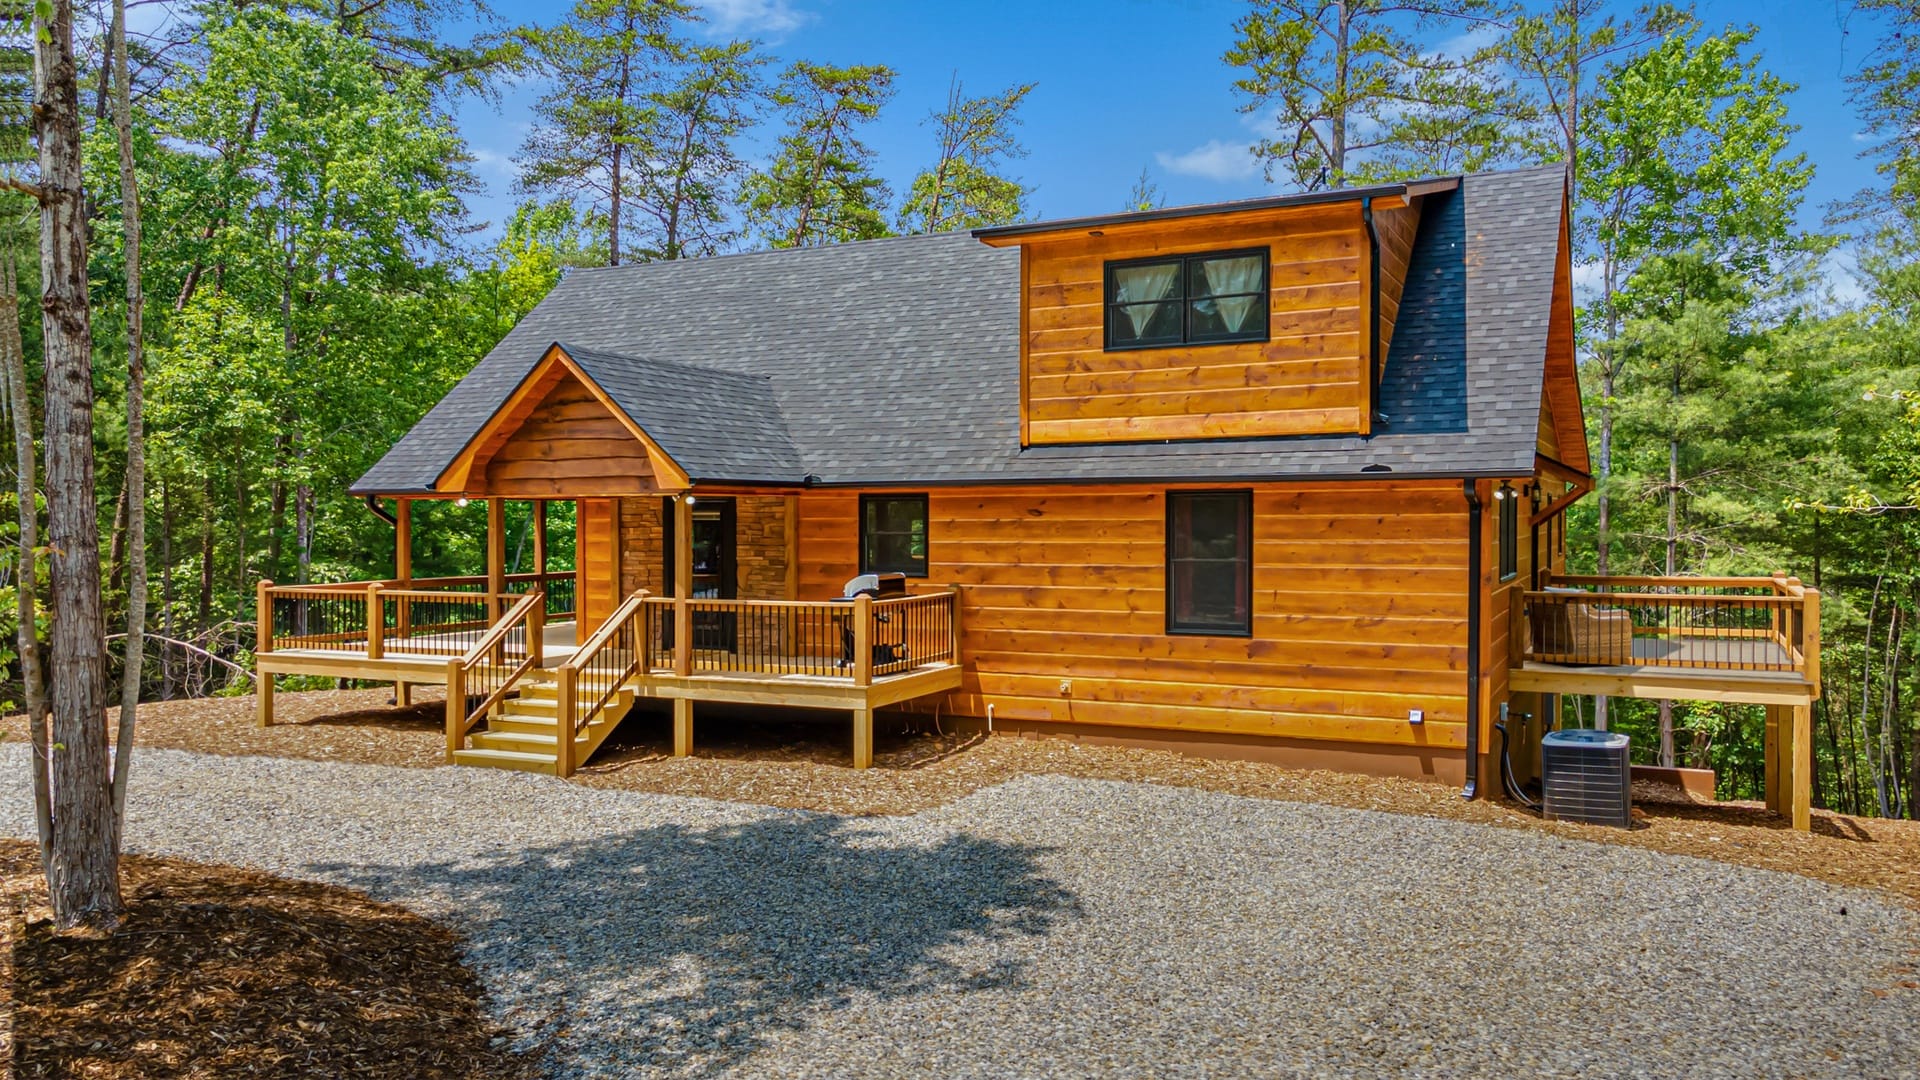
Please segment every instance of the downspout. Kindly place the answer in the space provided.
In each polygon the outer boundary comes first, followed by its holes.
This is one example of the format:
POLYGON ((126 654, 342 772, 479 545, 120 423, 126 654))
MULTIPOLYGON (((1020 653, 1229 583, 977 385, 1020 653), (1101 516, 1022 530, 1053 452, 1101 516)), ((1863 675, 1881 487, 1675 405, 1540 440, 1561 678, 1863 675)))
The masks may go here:
POLYGON ((1381 372, 1379 329, 1380 325, 1378 307, 1380 295, 1380 254, 1379 241, 1372 210, 1372 195, 1362 200, 1362 217, 1369 244, 1370 288, 1368 309, 1372 315, 1368 329, 1370 374, 1368 386, 1368 396, 1365 406, 1369 420, 1367 430, 1371 430, 1372 417, 1377 410, 1378 394, 1381 372))
POLYGON ((364 503, 370 512, 385 521, 390 525, 397 527, 398 523, 396 516, 385 509, 381 503, 377 495, 365 495, 364 503))
POLYGON ((1460 797, 1471 800, 1477 796, 1480 710, 1479 686, 1480 674, 1480 650, 1482 547, 1483 524, 1482 517, 1482 503, 1477 492, 1477 482, 1470 478, 1462 482, 1469 514, 1468 529, 1469 554, 1468 563, 1469 586, 1467 627, 1469 636, 1467 646, 1468 689, 1466 713, 1467 719, 1465 783, 1460 797))

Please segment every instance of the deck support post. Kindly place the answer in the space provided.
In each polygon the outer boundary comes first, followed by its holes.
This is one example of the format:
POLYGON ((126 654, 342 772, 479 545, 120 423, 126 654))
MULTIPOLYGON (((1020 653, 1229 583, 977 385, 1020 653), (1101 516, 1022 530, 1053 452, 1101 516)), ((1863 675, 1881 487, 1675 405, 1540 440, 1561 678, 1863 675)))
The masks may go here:
POLYGON ((466 701, 464 672, 460 658, 450 658, 447 663, 447 688, 445 706, 445 732, 446 738, 445 761, 449 764, 453 763, 457 751, 463 748, 466 701))
POLYGON ((1809 703, 1787 707, 1788 715, 1782 717, 1782 734, 1791 731, 1791 743, 1783 748, 1782 763, 1788 767, 1790 778, 1783 780, 1783 790, 1788 802, 1788 815, 1794 830, 1802 832, 1810 831, 1812 763, 1811 710, 1809 703))
POLYGON ((557 672, 557 697, 555 739, 555 775, 563 778, 572 775, 575 767, 574 754, 574 740, 579 704, 577 690, 578 670, 570 665, 562 665, 557 672))
POLYGON ((273 636, 272 614, 270 592, 274 583, 263 579, 256 586, 256 725, 261 728, 270 727, 273 716, 273 677, 263 669, 260 658, 271 651, 273 636))
POLYGON ((1782 707, 1774 705, 1765 705, 1764 711, 1763 756, 1763 798, 1766 808, 1773 813, 1782 813, 1779 782, 1781 773, 1780 735, 1781 731, 1780 719, 1782 707))
POLYGON ((688 698, 681 697, 673 699, 673 757, 689 757, 692 751, 693 731, 693 701, 688 698))
POLYGON ((872 766, 873 750, 873 712, 871 708, 862 707, 853 710, 853 768, 858 769, 866 769, 872 766))

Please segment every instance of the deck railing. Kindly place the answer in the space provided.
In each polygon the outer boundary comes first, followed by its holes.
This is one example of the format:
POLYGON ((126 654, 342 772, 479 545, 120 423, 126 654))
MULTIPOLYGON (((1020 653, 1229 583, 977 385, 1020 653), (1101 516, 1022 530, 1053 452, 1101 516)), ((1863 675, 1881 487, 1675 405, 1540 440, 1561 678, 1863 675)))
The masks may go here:
POLYGON ((648 655, 647 590, 641 590, 628 597, 557 670, 559 710, 556 727, 556 773, 562 776, 570 775, 574 767, 573 740, 595 720, 627 682, 642 671, 648 655))
POLYGON ((864 686, 874 678, 954 660, 955 598, 952 591, 885 600, 864 597, 849 601, 801 601, 649 598, 641 605, 648 670, 683 674, 756 674, 845 678, 864 686))
POLYGON ((478 721, 515 691, 520 682, 541 663, 545 599, 544 594, 537 592, 525 595, 465 653, 447 660, 446 734, 448 760, 465 745, 466 737, 478 721))
POLYGON ((1521 661, 1577 666, 1634 666, 1691 670, 1800 674, 1817 684, 1819 676, 1819 592, 1783 575, 1771 577, 1631 577, 1557 576, 1543 590, 1523 592, 1520 621, 1525 633, 1514 635, 1521 661))
POLYGON ((572 618, 574 583, 572 572, 506 575, 504 593, 489 593, 485 577, 451 577, 309 585, 277 585, 265 580, 257 587, 258 651, 319 650, 379 658, 392 654, 460 656, 481 639, 507 609, 532 592, 543 592, 543 622, 572 618))

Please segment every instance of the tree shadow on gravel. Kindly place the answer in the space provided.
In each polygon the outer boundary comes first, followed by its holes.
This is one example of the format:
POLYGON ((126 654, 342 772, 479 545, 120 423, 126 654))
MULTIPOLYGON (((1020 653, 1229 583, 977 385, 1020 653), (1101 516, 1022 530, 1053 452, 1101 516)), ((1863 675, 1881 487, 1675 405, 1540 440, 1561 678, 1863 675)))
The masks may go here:
POLYGON ((711 1076, 739 1064, 782 1029, 803 1030, 820 1015, 868 995, 882 999, 1019 987, 1024 980, 1019 962, 963 958, 956 946, 987 944, 970 956, 995 955, 991 942, 1044 934, 1059 920, 1083 916, 1078 898, 1038 869, 1039 848, 958 835, 923 844, 891 840, 858 819, 812 814, 784 814, 744 824, 701 829, 669 824, 594 840, 509 850, 470 861, 412 866, 328 866, 317 870, 384 896, 401 898, 424 891, 457 898, 470 957, 508 1008, 507 1022, 547 1043, 565 1075, 622 1076, 640 1068, 679 1076, 711 1076))

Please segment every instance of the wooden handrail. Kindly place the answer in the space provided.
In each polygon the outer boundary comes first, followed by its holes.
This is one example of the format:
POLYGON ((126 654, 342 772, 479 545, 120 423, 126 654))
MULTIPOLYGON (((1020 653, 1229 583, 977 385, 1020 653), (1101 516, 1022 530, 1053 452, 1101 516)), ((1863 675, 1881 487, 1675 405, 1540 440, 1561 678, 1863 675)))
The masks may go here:
POLYGON ((649 591, 642 589, 628 596, 558 670, 557 678, 560 703, 557 712, 556 735, 556 773, 564 777, 573 771, 573 739, 605 706, 626 682, 643 668, 647 651, 645 618, 639 618, 649 598, 649 591), (624 669, 598 689, 598 696, 583 709, 579 698, 583 675, 594 660, 629 622, 637 622, 633 652, 624 669))
POLYGON ((1725 605, 1794 608, 1802 606, 1803 598, 1783 595, 1722 595, 1718 594, 1581 592, 1577 593, 1528 590, 1524 594, 1528 600, 1539 599, 1552 602, 1593 603, 1648 606, 1659 605, 1701 607, 1725 605))
POLYGON ((1716 588, 1739 587, 1778 589, 1783 587, 1782 581, 1773 577, 1698 576, 1596 575, 1575 575, 1557 574, 1548 576, 1548 582, 1572 585, 1619 585, 1623 586, 1716 588))
POLYGON ((619 625, 632 615, 649 597, 649 590, 642 589, 627 597, 615 610, 574 653, 564 666, 578 667, 585 663, 582 659, 600 650, 618 629, 619 625))
MULTIPOLYGON (((471 667, 477 664, 505 640, 524 613, 544 600, 544 593, 535 592, 524 596, 496 622, 488 632, 460 658, 463 667, 471 667)), ((538 656, 538 644, 530 641, 528 651, 530 656, 538 656)))

